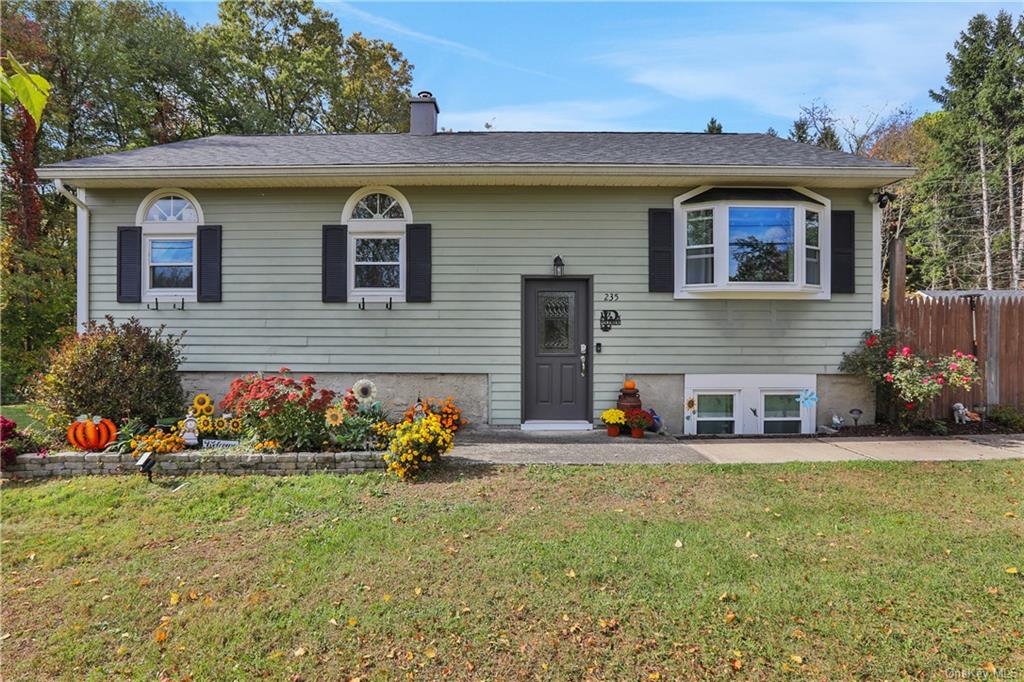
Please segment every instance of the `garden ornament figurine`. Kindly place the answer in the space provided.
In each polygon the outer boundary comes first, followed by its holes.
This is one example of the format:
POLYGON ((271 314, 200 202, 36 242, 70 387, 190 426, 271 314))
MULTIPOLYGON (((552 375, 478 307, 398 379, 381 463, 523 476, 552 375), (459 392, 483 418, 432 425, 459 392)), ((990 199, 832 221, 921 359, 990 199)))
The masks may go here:
POLYGON ((963 403, 957 402, 952 407, 954 422, 958 424, 965 424, 971 422, 981 422, 981 415, 976 412, 969 411, 963 403))
POLYGON ((837 414, 833 413, 831 421, 832 427, 833 428, 838 430, 843 426, 844 422, 844 418, 838 416, 837 414))
POLYGON ((189 410, 185 419, 181 435, 186 447, 192 447, 198 445, 198 422, 191 408, 189 410))

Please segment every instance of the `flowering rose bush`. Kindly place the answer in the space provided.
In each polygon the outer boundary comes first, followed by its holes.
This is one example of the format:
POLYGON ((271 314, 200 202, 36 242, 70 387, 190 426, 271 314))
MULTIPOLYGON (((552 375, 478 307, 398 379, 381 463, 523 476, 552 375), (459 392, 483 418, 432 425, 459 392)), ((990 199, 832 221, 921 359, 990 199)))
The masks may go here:
POLYGON ((220 404, 222 410, 240 418, 249 436, 259 442, 274 441, 277 448, 285 451, 306 450, 320 451, 327 438, 325 412, 336 395, 333 391, 316 388, 316 380, 311 376, 304 376, 299 380, 294 379, 287 368, 282 368, 277 375, 265 376, 261 373, 251 374, 233 381, 229 391, 220 404))
POLYGON ((978 379, 977 359, 972 355, 958 351, 946 356, 932 357, 916 352, 904 336, 891 329, 864 332, 862 346, 856 351, 845 354, 840 366, 841 371, 863 375, 878 387, 880 413, 884 410, 901 426, 908 428, 921 419, 931 402, 936 399, 947 386, 968 390, 978 379))

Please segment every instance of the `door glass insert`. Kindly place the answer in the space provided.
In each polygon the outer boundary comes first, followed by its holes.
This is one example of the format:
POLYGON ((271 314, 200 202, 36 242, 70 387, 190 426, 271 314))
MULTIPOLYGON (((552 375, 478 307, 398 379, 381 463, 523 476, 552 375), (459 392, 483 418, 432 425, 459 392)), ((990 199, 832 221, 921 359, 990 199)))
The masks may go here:
POLYGON ((539 353, 573 353, 575 297, 575 292, 539 292, 538 297, 538 307, 539 353))

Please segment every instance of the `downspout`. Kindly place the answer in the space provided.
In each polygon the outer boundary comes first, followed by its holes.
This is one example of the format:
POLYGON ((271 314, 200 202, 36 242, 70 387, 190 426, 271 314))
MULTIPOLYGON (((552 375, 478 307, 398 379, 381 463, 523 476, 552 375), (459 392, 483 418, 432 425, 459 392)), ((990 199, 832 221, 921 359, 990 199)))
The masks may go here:
POLYGON ((76 207, 76 283, 77 291, 76 302, 76 327, 79 332, 83 331, 89 319, 89 245, 90 211, 88 206, 85 202, 85 190, 80 188, 73 192, 58 178, 54 178, 53 183, 58 192, 72 202, 76 207))

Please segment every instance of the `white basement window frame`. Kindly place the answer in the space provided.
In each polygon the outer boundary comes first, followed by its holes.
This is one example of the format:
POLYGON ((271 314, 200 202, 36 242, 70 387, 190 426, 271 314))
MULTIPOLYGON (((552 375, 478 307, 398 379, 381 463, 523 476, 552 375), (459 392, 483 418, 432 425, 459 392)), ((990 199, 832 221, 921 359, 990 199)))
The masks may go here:
POLYGON ((817 377, 813 374, 686 374, 684 380, 684 434, 697 436, 701 421, 715 421, 714 417, 700 415, 700 404, 702 396, 733 395, 734 435, 790 435, 815 433, 816 408, 814 401, 801 402, 797 400, 807 392, 816 391, 817 377), (767 396, 783 396, 792 401, 797 410, 787 410, 786 416, 769 415, 765 408, 767 396), (775 434, 768 431, 785 427, 773 426, 785 422, 799 422, 799 430, 775 434))
POLYGON ((197 227, 204 222, 204 215, 200 204, 190 192, 176 188, 162 188, 148 194, 140 204, 136 214, 136 224, 142 227, 142 301, 149 302, 162 298, 167 299, 183 299, 190 302, 196 302, 197 282, 197 227), (161 279, 172 274, 172 269, 179 274, 189 273, 189 286, 170 286, 161 279))
MULTIPOLYGON (((801 187, 728 187, 704 185, 674 199, 674 261, 676 289, 673 296, 678 299, 707 298, 784 298, 830 300, 830 227, 831 201, 826 197, 801 187), (774 214, 781 223, 770 231, 782 231, 779 242, 756 242, 787 245, 789 255, 785 279, 778 275, 770 281, 743 281, 732 261, 733 250, 738 248, 734 237, 743 230, 743 220, 756 220, 759 213, 769 218, 774 214), (706 192, 716 190, 789 190, 790 198, 776 199, 721 199, 689 202, 706 192)), ((758 240, 753 233, 745 238, 758 240)), ((752 231, 764 225, 747 227, 752 231)))
POLYGON ((406 226, 413 222, 411 207, 402 193, 389 186, 373 186, 362 188, 351 195, 344 207, 341 222, 348 227, 347 287, 349 301, 383 301, 404 302, 406 286, 406 226))

